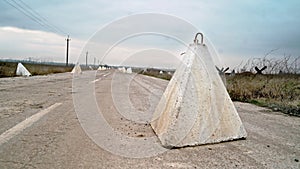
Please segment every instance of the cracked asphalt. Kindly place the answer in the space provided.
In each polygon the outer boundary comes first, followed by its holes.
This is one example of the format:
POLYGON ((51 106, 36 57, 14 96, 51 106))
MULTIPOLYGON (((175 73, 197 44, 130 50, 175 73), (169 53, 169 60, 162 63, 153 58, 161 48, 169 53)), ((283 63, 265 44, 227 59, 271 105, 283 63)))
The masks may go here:
MULTIPOLYGON (((72 90, 72 74, 67 73, 44 76, 5 78, 0 78, 0 134, 1 134, 33 115, 56 103, 63 103, 52 110, 38 121, 0 146, 0 168, 128 168, 132 169, 137 168, 300 168, 300 118, 287 115, 249 104, 236 102, 235 105, 248 133, 248 139, 193 147, 188 147, 168 150, 158 155, 147 158, 131 158, 119 156, 112 152, 107 151, 93 141, 83 129, 75 112, 73 96, 80 91, 72 90)), ((112 128, 129 137, 147 139, 155 136, 150 125, 133 122, 128 120, 119 113, 112 96, 112 80, 116 72, 112 70, 97 72, 94 84, 96 101, 101 108, 103 115, 112 128)), ((134 77, 129 86, 129 97, 132 104, 137 110, 151 112, 159 100, 168 82, 163 80, 145 76, 132 74, 124 74, 116 73, 123 78, 118 78, 117 85, 122 85, 124 80, 128 77, 134 77)), ((81 76, 96 73, 93 71, 85 71, 81 76)), ((121 148, 121 145, 115 145, 115 149, 121 148)))

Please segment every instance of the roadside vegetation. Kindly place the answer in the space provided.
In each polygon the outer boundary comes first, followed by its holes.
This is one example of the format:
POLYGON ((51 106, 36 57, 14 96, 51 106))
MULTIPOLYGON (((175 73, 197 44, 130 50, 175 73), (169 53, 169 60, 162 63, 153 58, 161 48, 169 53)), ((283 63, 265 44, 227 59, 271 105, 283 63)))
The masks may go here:
POLYGON ((270 108, 275 111, 280 111, 287 114, 293 115, 300 116, 300 75, 294 74, 286 74, 278 75, 280 74, 272 75, 248 75, 238 74, 231 77, 227 76, 227 89, 232 100, 246 102, 270 108))
POLYGON ((152 69, 142 70, 134 69, 134 72, 145 75, 159 78, 167 80, 170 80, 171 79, 173 74, 175 70, 163 70, 151 68, 152 69))
MULTIPOLYGON (((22 63, 26 68, 33 76, 36 75, 43 75, 57 73, 70 72, 73 68, 74 65, 70 65, 66 67, 65 65, 56 65, 37 63, 28 63, 24 62, 22 63)), ((13 77, 15 76, 18 62, 14 62, 0 61, 0 77, 13 77)))
POLYGON ((245 64, 241 63, 238 67, 242 68, 236 72, 242 72, 233 76, 227 76, 227 89, 233 101, 234 100, 252 103, 261 106, 267 107, 272 109, 275 111, 280 111, 287 114, 293 115, 300 116, 300 72, 299 65, 300 57, 291 57, 291 55, 285 55, 280 58, 272 58, 271 56, 277 49, 273 49, 260 58, 255 58, 249 59, 245 64))

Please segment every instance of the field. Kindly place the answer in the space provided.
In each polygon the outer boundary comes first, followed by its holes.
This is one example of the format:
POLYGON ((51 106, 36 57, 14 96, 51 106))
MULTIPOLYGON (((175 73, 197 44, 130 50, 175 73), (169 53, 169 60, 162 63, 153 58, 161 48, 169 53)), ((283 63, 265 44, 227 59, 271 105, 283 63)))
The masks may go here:
MULTIPOLYGON (((54 65, 46 64, 28 63, 22 63, 32 75, 44 75, 48 74, 57 73, 70 72, 72 69, 74 65, 70 65, 67 67, 63 65, 54 65)), ((11 77, 16 76, 15 74, 17 67, 18 62, 12 62, 0 61, 0 77, 11 77)))
POLYGON ((275 75, 242 75, 238 75, 231 77, 227 76, 227 89, 232 99, 232 100, 252 103, 261 106, 267 107, 272 109, 275 111, 280 111, 287 114, 293 115, 300 116, 300 75, 291 74, 275 75))
POLYGON ((159 69, 155 69, 153 68, 151 69, 147 69, 147 71, 139 70, 134 70, 134 72, 138 72, 137 73, 145 75, 159 78, 167 80, 170 80, 171 79, 174 72, 174 70, 162 71, 161 74, 159 69))

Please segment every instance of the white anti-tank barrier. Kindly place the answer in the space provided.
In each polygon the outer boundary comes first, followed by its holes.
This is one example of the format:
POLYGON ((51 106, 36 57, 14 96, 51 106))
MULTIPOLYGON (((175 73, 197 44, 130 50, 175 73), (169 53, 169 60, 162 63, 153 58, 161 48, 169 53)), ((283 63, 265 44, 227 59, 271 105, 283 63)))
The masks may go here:
POLYGON ((210 53, 207 47, 203 42, 203 34, 197 33, 193 44, 189 46, 181 64, 174 74, 165 91, 155 111, 153 119, 155 119, 151 124, 151 125, 164 147, 179 147, 215 143, 243 138, 247 136, 245 129, 237 112, 216 69, 210 53), (202 36, 201 43, 198 42, 197 38, 198 34, 202 36))

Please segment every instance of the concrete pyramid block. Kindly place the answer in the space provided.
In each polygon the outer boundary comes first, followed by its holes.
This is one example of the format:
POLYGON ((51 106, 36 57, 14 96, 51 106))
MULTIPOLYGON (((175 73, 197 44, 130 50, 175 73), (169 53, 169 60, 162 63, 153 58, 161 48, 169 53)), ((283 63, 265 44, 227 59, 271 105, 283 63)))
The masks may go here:
POLYGON ((130 67, 126 69, 126 73, 131 74, 132 72, 132 68, 130 67))
POLYGON ((158 137, 164 147, 180 147, 197 145, 215 143, 243 138, 247 136, 245 129, 237 112, 216 69, 207 46, 203 44, 194 43, 190 45, 182 62, 170 81, 155 111, 151 125, 158 137))
POLYGON ((77 74, 82 73, 82 72, 81 68, 79 64, 76 64, 72 70, 71 73, 74 73, 72 74, 76 73, 77 74))
POLYGON ((102 66, 99 66, 97 70, 106 70, 106 67, 102 66))
POLYGON ((16 75, 19 76, 31 76, 31 74, 22 63, 18 63, 16 71, 16 75))
POLYGON ((124 67, 120 67, 122 68, 118 68, 119 71, 123 73, 126 73, 126 68, 124 67))

